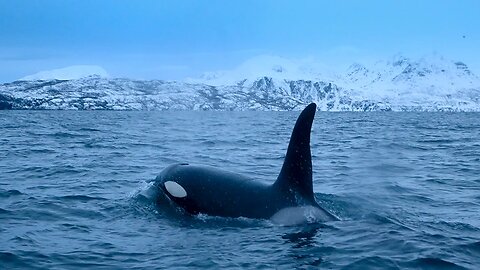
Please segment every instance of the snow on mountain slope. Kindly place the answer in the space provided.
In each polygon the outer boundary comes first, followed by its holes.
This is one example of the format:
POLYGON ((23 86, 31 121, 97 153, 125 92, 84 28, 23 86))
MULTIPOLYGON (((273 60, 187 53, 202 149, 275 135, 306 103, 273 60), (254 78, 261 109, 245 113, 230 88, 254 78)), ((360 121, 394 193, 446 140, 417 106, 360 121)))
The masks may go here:
POLYGON ((449 60, 437 55, 432 55, 416 59, 412 59, 399 55, 388 61, 379 61, 369 68, 359 64, 353 64, 347 71, 340 85, 348 89, 354 89, 361 98, 388 101, 393 107, 406 106, 413 107, 424 106, 428 104, 451 104, 447 106, 459 106, 465 108, 473 108, 477 105, 480 88, 480 79, 462 62, 449 60))
POLYGON ((92 76, 69 80, 48 80, 18 81, 0 85, 0 109, 95 109, 118 110, 298 110, 310 102, 316 102, 321 111, 480 111, 480 79, 462 62, 445 59, 437 55, 415 59, 399 56, 387 61, 379 61, 369 66, 354 64, 344 73, 336 74, 309 60, 297 61, 271 56, 260 56, 244 63, 234 70, 212 73, 197 79, 189 79, 185 82, 174 81, 117 79, 92 76))
POLYGON ((410 59, 403 56, 397 56, 388 61, 381 61, 377 62, 371 67, 366 67, 359 64, 353 64, 346 73, 346 86, 356 88, 377 87, 381 89, 397 89, 403 87, 413 87, 422 90, 433 87, 437 89, 465 88, 478 87, 480 82, 478 77, 473 74, 464 63, 447 60, 439 56, 424 57, 419 59, 410 59))
POLYGON ((78 79, 90 76, 108 77, 108 73, 102 67, 91 65, 77 65, 75 66, 71 66, 63 68, 39 72, 31 75, 26 76, 20 79, 25 81, 40 80, 71 80, 78 79))
POLYGON ((310 59, 290 59, 277 56, 267 55, 260 55, 247 60, 232 70, 225 70, 213 72, 206 72, 199 78, 187 78, 185 82, 195 83, 199 83, 217 86, 232 85, 248 82, 250 83, 263 77, 268 77, 277 80, 333 80, 337 78, 336 74, 323 65, 310 59))

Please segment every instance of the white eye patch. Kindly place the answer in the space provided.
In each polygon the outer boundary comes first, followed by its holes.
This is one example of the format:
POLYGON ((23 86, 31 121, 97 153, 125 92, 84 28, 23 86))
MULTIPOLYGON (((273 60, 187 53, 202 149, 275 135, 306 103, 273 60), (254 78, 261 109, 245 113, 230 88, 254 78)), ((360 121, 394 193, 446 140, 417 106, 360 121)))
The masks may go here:
POLYGON ((165 187, 167 191, 171 196, 179 198, 183 198, 187 196, 186 190, 180 185, 177 183, 173 181, 166 181, 164 184, 165 187))

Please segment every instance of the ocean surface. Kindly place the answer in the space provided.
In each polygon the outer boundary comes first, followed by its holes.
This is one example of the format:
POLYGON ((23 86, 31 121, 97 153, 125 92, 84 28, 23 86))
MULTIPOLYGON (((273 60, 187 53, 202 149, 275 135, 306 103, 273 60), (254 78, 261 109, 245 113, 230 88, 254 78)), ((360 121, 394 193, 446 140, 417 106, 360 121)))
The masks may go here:
POLYGON ((312 150, 314 174, 314 190, 319 204, 342 220, 333 222, 283 226, 272 224, 269 220, 233 219, 204 216, 188 216, 174 209, 168 210, 157 205, 150 181, 167 165, 178 162, 214 166, 239 173, 252 175, 262 181, 274 182, 281 167, 292 128, 299 112, 145 112, 85 111, 0 111, 0 269, 160 269, 203 268, 228 269, 480 269, 480 113, 401 113, 383 112, 361 113, 317 113, 312 133, 312 150))

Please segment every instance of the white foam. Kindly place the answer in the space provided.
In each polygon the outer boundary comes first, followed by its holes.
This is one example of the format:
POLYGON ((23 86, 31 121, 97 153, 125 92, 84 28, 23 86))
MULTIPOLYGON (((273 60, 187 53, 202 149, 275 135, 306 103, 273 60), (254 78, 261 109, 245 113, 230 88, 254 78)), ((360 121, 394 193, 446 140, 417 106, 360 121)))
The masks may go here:
POLYGON ((154 183, 152 182, 148 182, 142 181, 141 183, 140 181, 140 186, 136 189, 133 190, 127 194, 127 197, 130 198, 134 198, 138 196, 139 195, 141 195, 148 198, 152 198, 153 195, 150 195, 152 187, 154 183))
POLYGON ((320 209, 316 207, 312 206, 302 206, 300 207, 288 207, 280 210, 269 219, 274 223, 283 225, 288 226, 308 223, 321 222, 327 221, 331 218, 327 215, 320 209))

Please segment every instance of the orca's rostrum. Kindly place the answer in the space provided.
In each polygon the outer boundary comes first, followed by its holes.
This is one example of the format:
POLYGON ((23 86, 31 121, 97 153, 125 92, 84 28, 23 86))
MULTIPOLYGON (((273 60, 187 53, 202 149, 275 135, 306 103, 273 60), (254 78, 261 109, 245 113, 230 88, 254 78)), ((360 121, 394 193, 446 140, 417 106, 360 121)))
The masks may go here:
POLYGON ((281 224, 293 224, 312 219, 316 221, 324 221, 337 220, 334 216, 319 206, 314 197, 312 181, 312 166, 310 146, 310 133, 317 105, 311 102, 302 112, 298 118, 293 130, 283 166, 276 181, 270 185, 255 180, 253 176, 245 176, 211 167, 201 166, 195 166, 184 163, 172 165, 164 169, 155 181, 158 188, 172 201, 187 212, 193 214, 205 214, 213 216, 270 219, 281 224))

